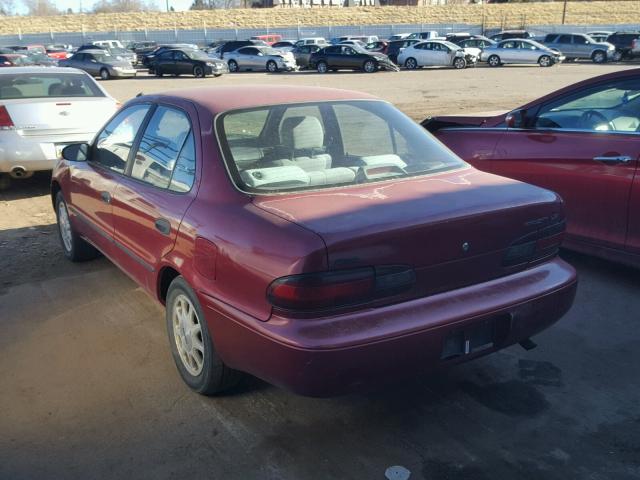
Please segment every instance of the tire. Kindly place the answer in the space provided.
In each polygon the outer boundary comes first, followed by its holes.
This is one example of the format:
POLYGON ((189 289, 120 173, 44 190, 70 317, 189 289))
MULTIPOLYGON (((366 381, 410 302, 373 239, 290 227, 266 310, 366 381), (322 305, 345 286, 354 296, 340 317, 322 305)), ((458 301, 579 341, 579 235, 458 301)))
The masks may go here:
POLYGON ((275 61, 271 60, 267 62, 266 67, 267 72, 271 73, 275 73, 278 72, 278 67, 275 61))
POLYGON ((0 173, 0 192, 9 188, 11 184, 11 179, 9 175, 8 174, 0 173))
POLYGON ((378 65, 376 64, 378 63, 373 60, 369 60, 365 61, 362 68, 364 72, 369 73, 375 73, 378 69, 378 65))
POLYGON ((216 353, 202 309, 194 292, 182 276, 177 276, 169 286, 166 303, 166 323, 171 351, 177 368, 184 382, 193 390, 204 395, 211 395, 223 392, 235 386, 241 377, 241 373, 226 366, 216 353), (186 332, 184 327, 189 327, 190 331, 186 332))
POLYGON ((111 76, 109 72, 106 68, 104 68, 100 70, 100 78, 103 80, 108 80, 112 77, 111 76))
POLYGON ((328 66, 326 62, 322 61, 321 61, 317 63, 316 68, 318 73, 327 73, 328 69, 328 66))
POLYGON ((79 236, 74 230, 69 218, 67 206, 63 196, 62 192, 58 192, 55 201, 55 209, 57 221, 59 238, 65 257, 73 262, 79 262, 89 260, 98 257, 99 253, 94 247, 79 236))
POLYGON ((239 68, 237 62, 234 60, 230 60, 228 63, 228 65, 229 71, 233 73, 238 72, 239 68))
POLYGON ((466 68, 467 64, 466 59, 461 57, 456 57, 453 62, 453 67, 456 69, 462 69, 466 68))
POLYGON ((418 66, 417 61, 415 58, 411 57, 406 60, 404 65, 406 69, 411 70, 415 70, 418 66))
POLYGON ((193 76, 196 78, 205 78, 205 72, 203 67, 198 65, 193 67, 193 76))
POLYGON ((624 56, 622 52, 618 50, 616 50, 614 54, 613 60, 614 62, 618 62, 622 61, 624 56))
POLYGON ((218 78, 222 76, 222 74, 214 74, 213 76, 216 78, 218 78))
POLYGON ((487 62, 489 66, 494 67, 498 67, 502 64, 501 63, 499 56, 495 55, 491 55, 488 59, 487 62))
POLYGON ((541 67, 550 67, 553 65, 553 61, 550 56, 546 55, 544 55, 539 58, 538 63, 541 67))
POLYGON ((163 73, 160 68, 161 67, 158 67, 154 69, 155 73, 155 76, 159 78, 163 77, 163 73))
POLYGON ((607 59, 606 52, 605 52, 601 50, 597 50, 595 51, 594 51, 591 57, 593 62, 597 64, 601 64, 606 62, 607 59))

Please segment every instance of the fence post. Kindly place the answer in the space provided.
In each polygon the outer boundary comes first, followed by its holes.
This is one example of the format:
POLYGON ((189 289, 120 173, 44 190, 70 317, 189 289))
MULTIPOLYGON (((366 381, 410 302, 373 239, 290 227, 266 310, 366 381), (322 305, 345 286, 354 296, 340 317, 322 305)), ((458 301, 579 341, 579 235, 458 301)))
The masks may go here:
POLYGON ((145 24, 144 31, 144 36, 145 40, 148 40, 148 30, 146 25, 145 24))
POLYGON ((84 43, 86 35, 84 23, 82 23, 81 26, 81 31, 83 42, 84 43))
POLYGON ((235 40, 238 40, 238 29, 236 26, 235 31, 235 40))
POLYGON ((203 20, 203 27, 204 35, 204 39, 205 45, 207 42, 207 31, 206 22, 207 21, 203 20))
POLYGON ((18 37, 21 42, 22 40, 22 34, 21 29, 22 28, 18 27, 18 37))
POLYGON ((50 38, 53 43, 54 37, 52 28, 50 25, 50 38))
POLYGON ((177 42, 178 39, 178 34, 176 22, 174 20, 174 37, 177 42))
POLYGON ((300 39, 301 35, 300 21, 298 21, 297 28, 297 38, 300 39))

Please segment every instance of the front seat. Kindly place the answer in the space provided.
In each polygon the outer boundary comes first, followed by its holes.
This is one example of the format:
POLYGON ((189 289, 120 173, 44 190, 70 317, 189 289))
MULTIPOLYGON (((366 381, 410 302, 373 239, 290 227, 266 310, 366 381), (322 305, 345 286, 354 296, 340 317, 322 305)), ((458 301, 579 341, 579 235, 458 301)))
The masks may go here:
POLYGON ((324 131, 321 123, 316 117, 308 116, 297 116, 284 119, 281 128, 281 140, 284 150, 287 154, 287 158, 282 161, 282 165, 295 165, 309 172, 330 169, 332 162, 331 156, 325 152, 324 143, 324 131))

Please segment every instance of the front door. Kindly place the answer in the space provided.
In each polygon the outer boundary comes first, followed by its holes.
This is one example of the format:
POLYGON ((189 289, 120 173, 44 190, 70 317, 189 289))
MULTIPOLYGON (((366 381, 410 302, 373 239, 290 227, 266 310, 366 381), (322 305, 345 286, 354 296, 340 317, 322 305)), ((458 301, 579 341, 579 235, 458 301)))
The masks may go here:
POLYGON ((627 235, 631 189, 640 156, 640 79, 610 81, 552 100, 536 108, 538 112, 527 112, 527 128, 508 130, 497 143, 496 156, 490 171, 538 185, 556 191, 564 199, 568 221, 567 230, 569 240, 598 244, 624 250, 627 235))
POLYGON ((136 135, 149 109, 149 105, 136 105, 120 111, 104 128, 91 148, 87 162, 74 162, 71 167, 70 196, 70 214, 78 220, 74 225, 109 257, 113 255, 113 245, 114 225, 112 211, 112 200, 118 184, 124 173, 128 156, 136 135))
POLYGON ((155 281, 161 261, 173 248, 182 219, 196 192, 192 191, 195 175, 196 138, 193 132, 199 132, 198 124, 191 125, 196 118, 195 110, 187 111, 174 106, 160 105, 154 111, 139 140, 135 152, 130 155, 127 173, 121 180, 113 197, 114 237, 119 247, 117 260, 137 281, 146 286, 151 292, 155 292, 155 281))

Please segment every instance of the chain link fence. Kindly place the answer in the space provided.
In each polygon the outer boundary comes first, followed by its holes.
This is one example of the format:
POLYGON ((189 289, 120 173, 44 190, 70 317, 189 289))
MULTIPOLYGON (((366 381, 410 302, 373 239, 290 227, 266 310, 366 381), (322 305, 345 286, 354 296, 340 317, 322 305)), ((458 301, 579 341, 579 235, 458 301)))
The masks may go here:
MULTIPOLYGON (((22 34, 0 36, 0 45, 25 44, 48 44, 55 43, 77 45, 94 41, 110 39, 117 39, 124 43, 135 41, 153 40, 159 43, 193 43, 202 45, 219 40, 247 39, 251 36, 272 33, 282 35, 283 39, 294 40, 305 37, 323 37, 328 39, 346 35, 375 35, 381 38, 389 38, 392 34, 434 30, 443 35, 454 32, 467 32, 473 34, 492 34, 500 30, 499 28, 485 29, 482 24, 453 24, 442 23, 436 24, 363 25, 355 26, 290 27, 267 29, 251 29, 247 28, 231 29, 179 29, 151 31, 123 31, 115 30, 107 32, 85 32, 22 34)), ((640 30, 640 24, 574 25, 527 25, 523 22, 519 24, 505 24, 503 28, 525 28, 537 35, 559 32, 576 32, 605 31, 640 30)))

